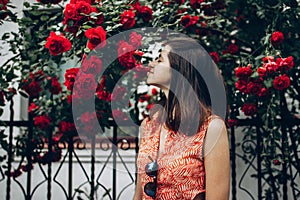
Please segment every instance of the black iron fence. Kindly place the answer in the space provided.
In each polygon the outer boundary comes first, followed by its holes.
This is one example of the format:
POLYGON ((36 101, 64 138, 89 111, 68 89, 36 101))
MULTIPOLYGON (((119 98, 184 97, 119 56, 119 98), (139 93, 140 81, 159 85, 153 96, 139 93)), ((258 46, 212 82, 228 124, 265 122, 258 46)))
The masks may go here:
MULTIPOLYGON (((29 115, 29 120, 23 121, 14 121, 14 100, 10 101, 10 121, 2 121, 8 128, 8 142, 6 160, 3 165, 0 168, 0 183, 6 182, 6 189, 5 200, 11 199, 13 191, 12 182, 15 182, 21 191, 23 197, 27 200, 34 199, 37 190, 45 190, 42 186, 46 184, 45 199, 55 199, 52 191, 54 185, 59 186, 65 197, 59 197, 62 199, 100 199, 104 196, 108 199, 122 199, 121 194, 130 186, 134 187, 135 181, 135 176, 134 171, 130 170, 126 162, 120 153, 120 150, 125 151, 130 150, 134 152, 136 158, 138 150, 138 133, 136 132, 136 137, 121 137, 118 132, 118 127, 112 123, 112 137, 104 138, 80 138, 71 136, 63 142, 57 142, 53 141, 52 129, 47 132, 49 137, 37 142, 33 142, 32 134, 33 132, 33 119, 29 115), (122 188, 117 188, 117 161, 123 166, 127 173, 130 181, 122 188), (77 188, 74 188, 74 165, 78 165, 85 177, 86 181, 81 183, 77 188), (23 127, 28 136, 26 141, 14 141, 14 131, 16 127, 23 127), (96 159, 96 151, 100 149, 107 152, 103 163, 100 172, 96 173, 95 168, 99 163, 96 159), (100 177, 104 172, 107 167, 109 162, 113 165, 109 169, 110 172, 111 184, 106 185, 100 181, 100 177), (44 179, 33 185, 32 181, 34 176, 31 169, 33 165, 39 168, 44 179), (65 164, 68 172, 66 184, 58 180, 58 175, 65 164), (89 168, 83 166, 83 159, 77 152, 83 149, 89 149, 89 154, 88 158, 84 158, 89 164, 89 168), (26 148, 26 155, 21 155, 19 160, 15 160, 13 155, 16 155, 15 146, 26 148), (45 151, 43 158, 36 157, 36 146, 39 151, 45 151), (21 183, 19 179, 21 171, 24 173, 20 176, 26 176, 26 180, 21 183), (53 162, 58 162, 58 168, 53 169, 53 162), (105 192, 99 197, 97 193, 99 189, 105 192), (83 185, 87 185, 87 190, 82 189, 83 185), (26 166, 17 163, 24 163, 26 159, 26 166), (13 164, 18 166, 13 171, 13 164), (3 166, 6 162, 7 164, 5 168, 3 166)), ((276 144, 277 148, 281 149, 280 159, 266 161, 264 142, 265 134, 269 133, 261 126, 261 122, 258 116, 254 119, 237 120, 237 126, 233 126, 229 129, 231 146, 231 199, 300 199, 300 188, 299 184, 300 174, 299 146, 300 142, 299 131, 300 126, 299 119, 295 118, 291 119, 286 116, 277 122, 280 126, 280 133, 279 135, 281 143, 276 144), (241 139, 240 135, 243 127, 247 127, 248 132, 252 130, 253 134, 246 135, 241 139), (244 163, 242 168, 237 165, 237 161, 244 163), (245 178, 252 181, 244 185, 245 178)))

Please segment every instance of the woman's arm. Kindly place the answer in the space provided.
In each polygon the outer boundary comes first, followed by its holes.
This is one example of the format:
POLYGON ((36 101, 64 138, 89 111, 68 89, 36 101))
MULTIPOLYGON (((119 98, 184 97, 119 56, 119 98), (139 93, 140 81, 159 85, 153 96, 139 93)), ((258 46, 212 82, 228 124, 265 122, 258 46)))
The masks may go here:
POLYGON ((142 191, 143 193, 142 188, 142 186, 140 180, 139 174, 137 174, 137 178, 136 185, 135 193, 133 199, 134 200, 142 200, 142 191))
MULTIPOLYGON (((141 182, 139 173, 138 172, 137 170, 137 175, 136 186, 135 193, 133 199, 134 200, 142 200, 143 190, 141 182)), ((141 126, 139 128, 139 146, 141 149, 141 142, 143 135, 143 131, 147 121, 150 119, 146 118, 145 118, 141 124, 141 126)))
POLYGON ((229 200, 230 178, 230 165, 229 146, 227 132, 226 127, 223 120, 216 118, 218 119, 213 119, 209 125, 206 135, 205 144, 205 155, 204 159, 206 178, 206 200, 229 200))

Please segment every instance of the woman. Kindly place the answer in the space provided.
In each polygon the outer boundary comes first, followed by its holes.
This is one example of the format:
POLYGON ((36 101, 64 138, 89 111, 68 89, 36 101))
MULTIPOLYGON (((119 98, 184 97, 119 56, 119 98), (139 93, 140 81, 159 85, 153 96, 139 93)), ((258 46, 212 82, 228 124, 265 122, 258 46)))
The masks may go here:
POLYGON ((229 198, 230 161, 229 154, 229 147, 226 128, 223 119, 213 113, 211 100, 208 88, 203 78, 199 73, 206 67, 215 66, 204 49, 195 44, 194 40, 186 38, 178 38, 169 41, 165 44, 158 58, 154 61, 149 63, 150 70, 148 74, 147 83, 161 88, 164 94, 161 105, 151 110, 150 117, 145 119, 142 124, 140 132, 141 136, 139 153, 137 161, 138 172, 134 200, 149 199, 171 200, 175 199, 186 200, 225 200, 229 198))

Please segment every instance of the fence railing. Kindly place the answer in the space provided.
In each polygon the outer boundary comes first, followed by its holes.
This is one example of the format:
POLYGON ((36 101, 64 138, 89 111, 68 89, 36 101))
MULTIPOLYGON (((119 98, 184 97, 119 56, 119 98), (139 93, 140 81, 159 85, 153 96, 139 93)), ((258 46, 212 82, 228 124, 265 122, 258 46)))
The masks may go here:
MULTIPOLYGON (((10 100, 10 121, 1 121, 8 129, 8 144, 6 160, 7 168, 0 167, 0 183, 6 182, 6 200, 10 199, 13 192, 12 181, 16 183, 22 192, 22 196, 27 200, 34 199, 34 195, 37 190, 45 190, 42 185, 47 184, 45 196, 48 200, 53 199, 53 185, 59 186, 65 197, 61 197, 68 200, 75 199, 84 199, 81 195, 83 192, 87 199, 98 199, 97 192, 100 187, 103 192, 104 197, 112 200, 121 199, 121 194, 130 186, 134 186, 135 182, 135 173, 128 168, 128 164, 120 153, 120 150, 124 151, 131 150, 134 154, 134 160, 136 159, 138 148, 138 132, 134 133, 137 137, 121 137, 118 133, 118 127, 112 123, 112 137, 109 137, 100 139, 95 136, 90 138, 82 138, 70 136, 63 142, 56 142, 52 140, 52 130, 48 130, 48 137, 38 142, 33 142, 33 119, 29 115, 29 120, 23 121, 14 121, 14 101, 10 100), (129 177, 130 181, 122 188, 117 188, 117 162, 123 166, 129 177), (80 168, 85 177, 86 181, 82 182, 75 190, 74 185, 74 167, 75 163, 80 168), (14 129, 17 127, 24 127, 28 136, 26 141, 14 141, 14 129), (32 182, 34 175, 31 169, 33 165, 38 166, 43 176, 43 180, 33 185, 32 182), (111 185, 105 185, 100 181, 100 177, 108 167, 110 161, 111 185), (101 171, 96 173, 96 166, 100 163, 95 159, 97 150, 101 150, 106 152, 104 160, 101 164, 101 171), (63 166, 67 166, 67 183, 58 180, 58 176, 63 166), (21 156, 17 161, 13 156, 17 153, 14 150, 16 146, 26 148, 26 154, 21 156), (88 149, 89 153, 88 158, 78 155, 78 150, 88 149), (21 183, 19 179, 20 171, 27 172, 20 176, 26 176, 26 180, 21 183), (41 152, 44 151, 43 158, 36 157, 36 149, 41 152), (58 162, 58 166, 54 170, 53 161, 58 162), (89 167, 84 166, 83 160, 88 161, 89 167), (88 190, 82 190, 83 185, 88 185, 88 190), (26 165, 22 167, 19 163, 23 163, 26 159, 26 165), (13 171, 13 164, 17 165, 17 170, 13 171)), ((246 119, 237 121, 239 125, 229 128, 231 147, 231 199, 273 199, 299 199, 300 195, 300 188, 299 184, 300 174, 299 146, 300 142, 299 132, 300 126, 299 119, 287 120, 283 118, 277 122, 281 124, 281 144, 277 144, 281 151, 281 163, 265 162, 263 145, 265 131, 261 126, 261 122, 258 117, 254 119, 246 119), (242 127, 252 127, 254 132, 254 139, 242 138, 237 134, 242 127), (243 168, 237 166, 237 162, 244 163, 243 168), (243 186, 245 179, 248 179, 247 185, 243 186), (279 167, 274 168, 274 164, 279 167), (249 178, 251 181, 249 185, 249 178)))

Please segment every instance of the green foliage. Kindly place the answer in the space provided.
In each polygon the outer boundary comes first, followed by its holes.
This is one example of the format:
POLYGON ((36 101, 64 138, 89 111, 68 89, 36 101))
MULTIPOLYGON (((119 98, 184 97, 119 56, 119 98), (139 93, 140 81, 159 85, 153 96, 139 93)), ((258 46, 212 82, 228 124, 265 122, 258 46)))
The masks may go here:
MULTIPOLYGON (((297 150, 283 134, 287 131, 295 136, 294 141, 299 141, 299 125, 294 125, 293 122, 299 122, 299 97, 300 92, 299 83, 300 75, 299 71, 300 45, 299 35, 300 25, 299 21, 300 13, 299 1, 293 0, 258 0, 213 0, 203 2, 199 8, 194 8, 188 0, 181 4, 173 1, 150 0, 152 1, 140 1, 141 6, 146 5, 153 10, 153 18, 149 21, 145 21, 141 14, 136 14, 134 18, 136 22, 132 28, 152 27, 169 29, 178 31, 196 39, 203 45, 208 52, 216 52, 219 57, 217 64, 221 71, 226 85, 230 110, 228 117, 233 120, 249 119, 261 124, 259 128, 262 138, 262 159, 264 168, 263 177, 269 185, 275 184, 277 189, 283 183, 280 168, 271 163, 274 159, 284 163, 297 164, 294 158, 297 150), (269 95, 264 98, 240 91, 236 87, 237 78, 235 72, 237 67, 251 65, 253 72, 250 80, 259 80, 260 76, 256 69, 264 65, 262 59, 267 56, 273 56, 279 58, 293 57, 294 66, 285 73, 290 79, 290 86, 283 90, 279 91, 274 88, 274 79, 280 73, 263 77, 262 84, 269 89, 269 95), (241 110, 245 103, 254 103, 259 111, 253 116, 245 116, 241 110), (273 45, 270 41, 275 30, 284 34, 284 41, 278 45, 273 45), (188 15, 198 17, 196 23, 189 26, 183 24, 182 19, 188 15), (237 49, 228 48, 232 44, 236 45, 237 49), (292 103, 287 103, 287 99, 292 103)), ((4 20, 14 22, 19 26, 18 32, 8 32, 2 35, 1 40, 9 44, 9 52, 15 55, 4 63, 0 68, 0 92, 4 91, 6 101, 13 83, 17 83, 19 93, 24 96, 29 97, 23 90, 33 74, 38 74, 42 71, 42 75, 38 76, 42 90, 37 97, 30 97, 30 101, 39 107, 31 115, 38 116, 46 114, 51 118, 50 129, 55 133, 59 132, 59 122, 64 121, 73 122, 71 107, 68 101, 68 96, 72 93, 63 86, 63 91, 54 95, 49 92, 51 85, 50 79, 54 77, 61 77, 61 84, 63 77, 61 66, 70 61, 78 60, 77 64, 81 62, 83 55, 92 52, 87 46, 88 39, 85 35, 86 30, 97 27, 96 19, 103 14, 103 21, 101 25, 106 32, 107 38, 123 31, 120 21, 121 14, 132 7, 128 1, 113 1, 105 0, 94 5, 99 11, 83 15, 89 19, 83 22, 75 33, 67 32, 65 27, 74 25, 74 20, 63 24, 65 8, 62 3, 57 5, 34 3, 24 2, 25 16, 20 18, 9 10, 12 6, 6 11, 8 15, 4 20), (51 55, 45 47, 46 41, 51 31, 63 33, 72 43, 72 49, 56 56, 51 55)), ((106 89, 111 93, 124 70, 116 60, 105 73, 106 77, 106 89)), ((110 102, 99 99, 95 99, 97 107, 103 117, 99 121, 102 128, 109 128, 111 116, 110 102)), ((257 137, 257 130, 252 126, 247 126, 243 131, 244 141, 255 141, 257 137)), ((247 163, 258 152, 251 144, 247 143, 243 148, 246 152, 243 158, 247 163)), ((36 140, 46 136, 46 132, 35 127, 34 136, 36 140)), ((0 136, 0 143, 3 149, 7 149, 6 136, 2 130, 0 136)), ((127 110, 138 124, 138 111, 132 107, 127 110)), ((266 199, 272 199, 274 194, 278 192, 271 189, 266 189, 266 199)), ((133 105, 137 105, 141 94, 134 93, 131 98, 133 105)), ((26 141, 27 134, 22 134, 19 139, 23 145, 26 141)), ((151 44, 151 39, 145 37, 142 43, 151 44)), ((19 155, 25 155, 21 148, 14 151, 19 155)), ((128 81, 131 86, 136 86, 140 83, 128 81)), ((3 111, 0 107, 0 117, 3 111)), ((145 58, 145 63, 150 59, 145 58)), ((111 51, 117 52, 117 48, 111 51)), ((285 179, 291 179, 290 175, 285 179)))

